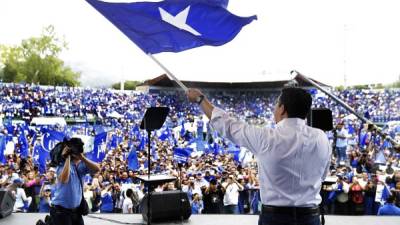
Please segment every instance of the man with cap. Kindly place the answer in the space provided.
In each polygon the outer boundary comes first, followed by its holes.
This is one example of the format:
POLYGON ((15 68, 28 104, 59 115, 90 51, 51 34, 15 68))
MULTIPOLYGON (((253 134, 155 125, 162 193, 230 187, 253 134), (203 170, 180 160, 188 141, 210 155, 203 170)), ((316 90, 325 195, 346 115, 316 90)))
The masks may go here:
POLYGON ((202 192, 201 189, 208 186, 208 182, 204 179, 201 172, 198 172, 196 175, 196 179, 194 181, 194 187, 193 194, 195 193, 199 194, 200 198, 202 196, 202 192))
POLYGON ((40 193, 39 211, 41 213, 46 213, 50 212, 51 200, 51 194, 52 190, 50 186, 51 185, 46 184, 42 186, 40 193))
POLYGON ((319 205, 321 201, 320 191, 322 183, 326 177, 330 164, 331 150, 327 135, 321 130, 307 126, 305 120, 311 108, 312 99, 310 94, 301 88, 283 88, 275 106, 274 117, 276 124, 275 128, 253 126, 238 120, 222 110, 216 107, 197 89, 189 89, 186 94, 190 102, 197 103, 210 120, 210 125, 223 136, 240 146, 248 148, 258 160, 261 201, 263 205, 259 220, 259 225, 299 224, 320 225, 319 210, 319 205))
POLYGON ((28 208, 32 201, 32 197, 27 197, 25 191, 22 187, 23 183, 23 180, 19 178, 17 178, 13 180, 13 184, 16 185, 15 199, 16 199, 14 206, 14 211, 21 211, 26 212, 28 208))
POLYGON ((203 190, 202 195, 203 193, 203 200, 204 208, 202 213, 207 214, 219 214, 223 212, 223 208, 224 206, 223 202, 225 191, 225 190, 222 185, 218 183, 216 179, 211 179, 208 187, 204 189, 203 190))

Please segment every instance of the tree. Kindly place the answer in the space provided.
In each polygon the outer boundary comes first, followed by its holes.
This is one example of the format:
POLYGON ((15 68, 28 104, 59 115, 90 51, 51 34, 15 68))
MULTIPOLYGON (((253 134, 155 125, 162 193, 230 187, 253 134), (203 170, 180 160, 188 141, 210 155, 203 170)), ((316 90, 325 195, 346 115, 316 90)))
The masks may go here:
POLYGON ((81 83, 77 80, 81 77, 79 72, 74 72, 70 67, 65 65, 63 60, 59 59, 59 54, 65 49, 67 49, 67 43, 56 35, 54 28, 51 25, 43 29, 41 36, 37 37, 33 37, 23 40, 20 45, 12 46, 0 45, 0 61, 4 66, 1 77, 4 82, 17 82, 38 83, 44 85, 58 85, 77 86, 81 83))
POLYGON ((400 88, 400 76, 399 74, 398 80, 390 85, 390 87, 395 88, 400 88))
MULTIPOLYGON (((125 81, 124 84, 124 90, 136 90, 136 86, 141 83, 143 82, 137 81, 125 81)), ((115 89, 119 90, 121 87, 121 83, 119 82, 114 84, 113 83, 112 88, 115 89)))

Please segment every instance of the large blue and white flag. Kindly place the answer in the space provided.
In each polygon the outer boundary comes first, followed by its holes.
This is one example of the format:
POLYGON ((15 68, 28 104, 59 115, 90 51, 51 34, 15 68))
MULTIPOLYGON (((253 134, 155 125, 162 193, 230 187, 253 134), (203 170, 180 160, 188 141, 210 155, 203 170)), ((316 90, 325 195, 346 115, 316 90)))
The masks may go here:
POLYGON ((193 151, 193 149, 191 148, 174 148, 173 157, 174 160, 178 163, 187 163, 190 156, 193 151))
POLYGON ((107 132, 104 132, 99 134, 94 137, 93 146, 93 151, 90 152, 85 155, 91 160, 96 162, 100 162, 105 158, 107 147, 107 132))
POLYGON ((257 18, 256 16, 246 17, 239 17, 229 12, 226 8, 228 0, 168 0, 157 2, 114 3, 95 0, 87 0, 90 4, 118 28, 133 42, 146 53, 156 54, 162 52, 178 52, 205 45, 218 46, 225 44, 230 41, 241 31, 242 27, 250 23, 257 18))
POLYGON ((56 144, 63 141, 65 136, 66 135, 62 132, 57 131, 53 130, 42 130, 44 131, 41 143, 42 147, 45 151, 49 152, 54 148, 56 144))

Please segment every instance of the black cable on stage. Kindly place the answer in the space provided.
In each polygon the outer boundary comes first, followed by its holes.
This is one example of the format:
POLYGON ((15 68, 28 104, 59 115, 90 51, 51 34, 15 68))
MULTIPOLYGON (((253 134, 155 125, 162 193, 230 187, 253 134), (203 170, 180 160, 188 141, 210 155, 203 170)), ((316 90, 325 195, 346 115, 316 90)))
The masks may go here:
POLYGON ((135 223, 123 222, 116 220, 100 217, 91 215, 87 215, 86 217, 102 220, 110 222, 119 224, 134 225, 143 225, 147 223, 135 223))

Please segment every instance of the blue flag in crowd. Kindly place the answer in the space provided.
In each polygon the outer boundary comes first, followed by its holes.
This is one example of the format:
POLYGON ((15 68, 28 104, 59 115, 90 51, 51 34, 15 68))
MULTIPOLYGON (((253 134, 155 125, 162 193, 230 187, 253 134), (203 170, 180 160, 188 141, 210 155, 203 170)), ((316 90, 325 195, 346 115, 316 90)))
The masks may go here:
POLYGON ((201 139, 203 138, 197 138, 196 143, 196 150, 202 152, 205 150, 205 145, 203 140, 201 139))
POLYGON ((11 123, 11 121, 5 121, 4 125, 6 129, 8 134, 12 135, 14 132, 14 127, 11 123))
POLYGON ((40 164, 39 163, 39 156, 40 148, 37 146, 40 146, 40 144, 35 142, 33 146, 34 146, 32 154, 33 162, 36 165, 40 164))
POLYGON ((385 185, 382 191, 382 193, 381 200, 386 201, 388 197, 390 197, 391 194, 387 186, 385 185))
POLYGON ((6 158, 5 157, 4 152, 6 148, 6 136, 2 135, 0 135, 0 163, 4 163, 3 164, 6 162, 6 158))
POLYGON ((20 134, 18 138, 19 145, 21 158, 27 158, 29 154, 29 147, 27 138, 26 138, 24 130, 21 130, 20 134))
POLYGON ((33 162, 35 165, 39 165, 39 169, 40 173, 45 173, 46 171, 46 161, 49 157, 49 152, 46 151, 42 146, 40 142, 36 142, 34 145, 32 156, 33 160, 33 162))
POLYGON ((138 147, 139 152, 140 151, 143 151, 145 147, 146 141, 145 137, 143 136, 141 136, 140 143, 138 147))
POLYGON ((132 147, 127 158, 128 164, 129 171, 130 170, 137 170, 139 168, 139 164, 137 155, 136 150, 134 147, 132 147))
POLYGON ((222 153, 221 149, 218 143, 214 142, 212 146, 212 148, 214 151, 214 155, 217 155, 222 153))
POLYGON ((235 161, 238 162, 240 161, 239 157, 241 152, 240 148, 233 144, 230 144, 227 151, 228 153, 233 155, 235 161))
POLYGON ((188 160, 193 150, 192 148, 174 148, 173 156, 174 160, 178 163, 186 163, 188 160))
POLYGON ((257 18, 256 16, 246 17, 239 17, 227 11, 226 6, 229 1, 223 0, 167 0, 159 2, 112 3, 95 0, 87 0, 90 4, 118 28, 132 41, 146 53, 150 53, 154 54, 162 52, 178 52, 205 45, 218 46, 222 45, 230 41, 241 31, 242 27, 250 23, 257 18))
POLYGON ((184 124, 184 120, 183 119, 181 125, 180 136, 183 137, 184 136, 186 132, 184 124))
POLYGON ((118 139, 116 134, 113 134, 111 140, 110 147, 113 149, 117 148, 118 144, 118 139))
POLYGON ((103 132, 95 136, 93 144, 93 151, 87 153, 87 157, 93 161, 98 162, 100 162, 105 158, 107 146, 107 132, 103 132))
POLYGON ((168 139, 171 135, 170 131, 167 127, 164 131, 163 130, 160 136, 159 135, 159 140, 164 141, 168 139))

